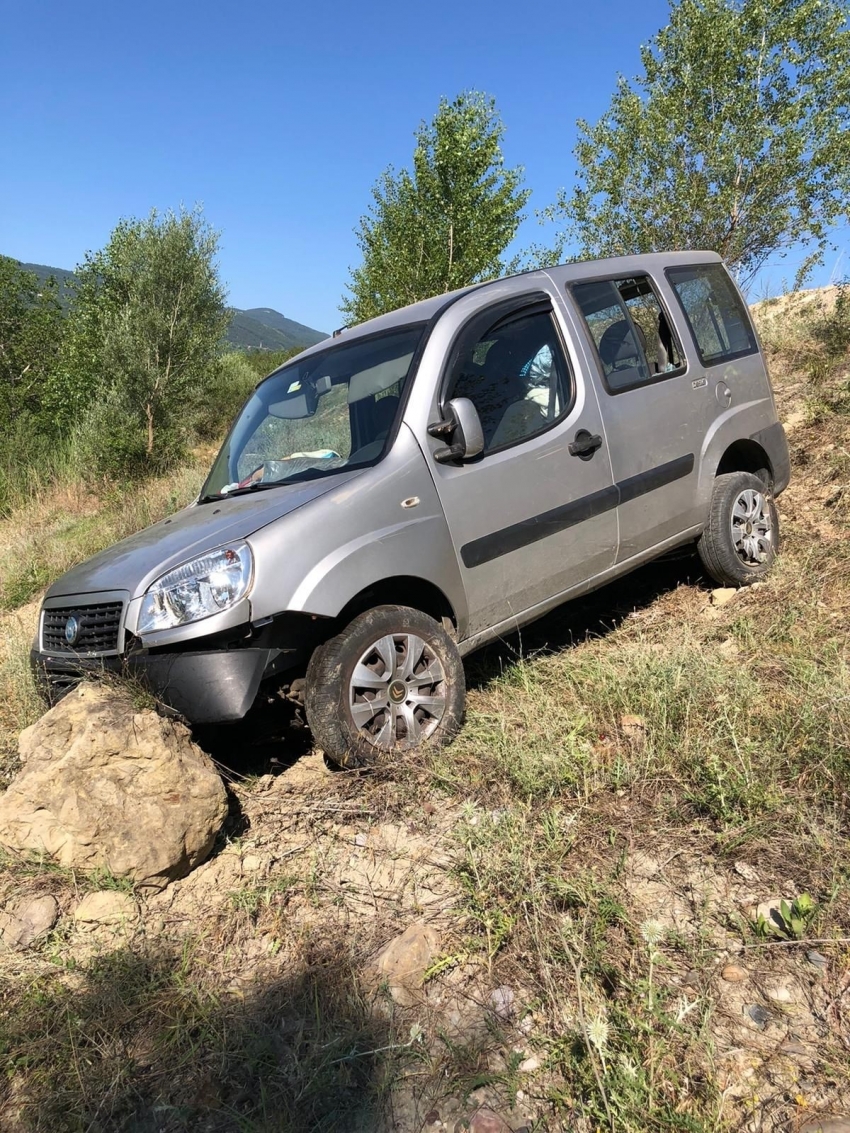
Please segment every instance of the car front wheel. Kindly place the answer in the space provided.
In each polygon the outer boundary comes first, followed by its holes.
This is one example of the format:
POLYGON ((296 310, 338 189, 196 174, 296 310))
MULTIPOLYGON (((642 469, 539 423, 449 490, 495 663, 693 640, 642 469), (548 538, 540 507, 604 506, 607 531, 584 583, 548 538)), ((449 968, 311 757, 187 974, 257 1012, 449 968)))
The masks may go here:
POLYGON ((438 622, 416 609, 398 606, 380 606, 356 616, 345 629, 314 652, 307 670, 305 693, 306 715, 316 743, 331 761, 343 767, 369 766, 390 760, 396 755, 407 755, 429 744, 438 746, 451 742, 462 724, 465 701, 464 668, 455 642, 438 622))

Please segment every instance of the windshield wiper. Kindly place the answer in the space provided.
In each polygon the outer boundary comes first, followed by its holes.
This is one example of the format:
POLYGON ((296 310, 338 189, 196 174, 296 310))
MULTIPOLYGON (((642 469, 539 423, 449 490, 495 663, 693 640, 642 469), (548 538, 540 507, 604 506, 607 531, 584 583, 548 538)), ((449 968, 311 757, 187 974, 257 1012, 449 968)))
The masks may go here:
POLYGON ((198 503, 204 503, 225 500, 233 497, 280 486, 287 481, 277 481, 267 482, 259 481, 250 485, 240 488, 236 488, 228 492, 211 494, 201 497, 198 503))
POLYGON ((273 481, 261 481, 223 493, 212 494, 201 497, 198 502, 202 504, 210 502, 225 500, 233 497, 251 493, 256 491, 269 489, 287 485, 293 483, 322 477, 327 475, 330 470, 316 469, 305 469, 287 478, 273 481))

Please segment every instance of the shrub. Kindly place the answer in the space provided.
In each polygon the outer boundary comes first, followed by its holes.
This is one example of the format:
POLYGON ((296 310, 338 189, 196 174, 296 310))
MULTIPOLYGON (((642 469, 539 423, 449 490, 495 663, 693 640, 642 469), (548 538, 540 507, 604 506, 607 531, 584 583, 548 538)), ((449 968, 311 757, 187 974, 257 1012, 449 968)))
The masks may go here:
POLYGON ((258 382, 258 375, 243 353, 232 352, 223 355, 209 371, 210 376, 199 399, 194 425, 197 436, 205 440, 220 440, 229 428, 234 418, 258 382))

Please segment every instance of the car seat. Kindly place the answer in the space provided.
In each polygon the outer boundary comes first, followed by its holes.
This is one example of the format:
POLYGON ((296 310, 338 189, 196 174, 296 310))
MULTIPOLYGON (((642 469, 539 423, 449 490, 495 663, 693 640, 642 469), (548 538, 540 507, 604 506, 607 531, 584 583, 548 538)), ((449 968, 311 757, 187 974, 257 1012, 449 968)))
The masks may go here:
POLYGON ((379 456, 383 449, 397 413, 401 398, 395 395, 388 395, 378 399, 374 404, 371 410, 371 426, 370 430, 373 439, 349 456, 349 463, 359 463, 374 459, 379 456))
POLYGON ((609 386, 614 390, 631 384, 635 381, 647 380, 649 376, 645 359, 646 343, 645 336, 641 328, 636 324, 632 324, 625 319, 621 319, 606 328, 598 344, 598 351, 609 386))

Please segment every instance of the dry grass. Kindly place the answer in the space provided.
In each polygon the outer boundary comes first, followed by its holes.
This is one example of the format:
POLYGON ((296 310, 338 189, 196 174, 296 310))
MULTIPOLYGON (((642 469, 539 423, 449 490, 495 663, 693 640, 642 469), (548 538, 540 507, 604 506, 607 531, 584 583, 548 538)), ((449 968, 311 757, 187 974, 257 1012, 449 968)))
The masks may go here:
MULTIPOLYGON (((431 775, 436 790, 469 798, 468 820, 458 832, 466 921, 455 950, 487 956, 494 984, 523 985, 538 1004, 537 1051, 544 1066, 550 1128, 660 1129, 790 1128, 813 1101, 819 1109, 830 1103, 794 1088, 795 1070, 772 1064, 756 1038, 725 1017, 716 981, 718 957, 759 945, 754 924, 733 900, 716 901, 716 893, 728 891, 736 858, 756 863, 762 900, 771 892, 809 892, 817 907, 807 934, 840 941, 850 934, 847 805, 850 776, 850 487, 847 311, 840 292, 796 299, 758 314, 792 448, 795 480, 780 502, 784 552, 770 579, 716 610, 693 562, 670 568, 652 566, 584 603, 580 613, 555 616, 480 665, 467 725, 457 744, 432 758, 431 775), (681 882, 646 883, 630 868, 643 854, 677 861, 681 882), (664 917, 682 893, 692 895, 690 913, 674 923, 664 917), (730 1069, 743 1040, 751 1086, 730 1069), (647 920, 646 888, 656 884, 667 896, 647 920)), ((845 1024, 821 1029, 821 1074, 833 1078, 832 1106, 846 1104, 850 1067, 845 1024)), ((760 961, 763 978, 794 981, 800 961, 780 949, 760 961)), ((834 947, 838 995, 846 986, 846 949, 834 947)))
POLYGON ((46 1131, 131 1129, 173 1133, 195 1127, 214 1133, 239 1130, 371 1131, 380 1096, 374 1082, 393 1065, 392 1050, 397 1040, 390 1026, 370 1020, 336 941, 317 943, 304 957, 300 974, 247 997, 222 994, 218 978, 211 978, 203 941, 191 941, 178 950, 121 948, 90 961, 82 979, 68 983, 47 976, 19 989, 2 1035, 4 1049, 26 1052, 16 1074, 27 1081, 18 1116, 23 1128, 46 1131))
POLYGON ((37 594, 68 569, 102 549, 150 524, 190 502, 200 487, 205 472, 200 464, 193 463, 174 471, 166 477, 136 485, 105 484, 96 490, 82 480, 44 486, 22 507, 0 522, 0 610, 15 609, 37 594))
MULTIPOLYGON (((233 785, 239 819, 264 872, 226 888, 215 908, 190 904, 186 883, 167 907, 190 923, 179 944, 164 926, 82 960, 74 930, 61 927, 38 955, 8 971, 0 1022, 8 1114, 21 1112, 22 1130, 420 1130, 449 1097, 468 1115, 484 1101, 537 1131, 792 1129, 814 1114, 845 1111, 850 1103, 850 1033, 840 1009, 850 981, 847 786, 850 779, 850 399, 847 310, 837 290, 758 305, 756 309, 792 451, 794 478, 780 502, 784 552, 769 579, 716 609, 695 560, 652 565, 469 662, 469 722, 453 747, 378 777, 297 778, 310 757, 275 779, 281 794, 250 777, 233 785), (418 889, 395 901, 375 891, 371 873, 354 903, 351 878, 357 875, 355 835, 383 821, 413 840, 426 838, 453 863, 441 902, 442 947, 415 1012, 370 1009, 361 976, 367 952, 420 912, 418 889), (815 905, 801 942, 761 935, 749 904, 808 892, 815 905), (517 1000, 513 1014, 458 1038, 445 1024, 445 1002, 462 991, 479 1004, 507 986, 517 1000), (259 947, 285 955, 277 975, 240 992, 228 981, 259 947), (731 957, 749 972, 741 986, 720 978, 731 957), (827 960, 823 977, 805 960, 813 939, 827 960), (755 1004, 773 1020, 762 1031, 744 1012, 755 1004), (785 1007, 770 998, 777 983, 794 991, 785 1007), (531 1054, 538 1069, 519 1069, 531 1054)), ((94 549, 168 509, 172 492, 190 494, 190 470, 177 486, 162 481, 133 501, 69 490, 60 504, 42 495, 0 527, 0 587, 8 605, 94 549)), ((9 737, 39 711, 23 664, 35 605, 0 620, 0 725, 9 737)), ((0 877, 4 894, 49 884, 7 866, 0 877)), ((72 907, 69 885, 54 876, 50 886, 72 907)), ((246 771, 281 770, 265 756, 246 771)))
POLYGON ((0 616, 0 783, 5 783, 16 762, 17 736, 20 731, 34 722, 43 713, 44 707, 29 670, 29 653, 36 630, 40 602, 35 601, 16 611, 0 616))

